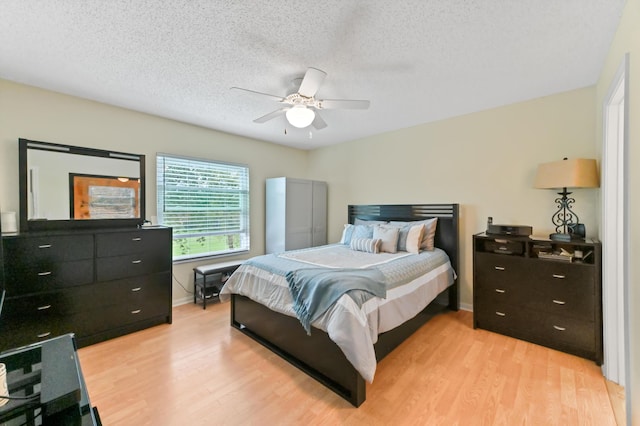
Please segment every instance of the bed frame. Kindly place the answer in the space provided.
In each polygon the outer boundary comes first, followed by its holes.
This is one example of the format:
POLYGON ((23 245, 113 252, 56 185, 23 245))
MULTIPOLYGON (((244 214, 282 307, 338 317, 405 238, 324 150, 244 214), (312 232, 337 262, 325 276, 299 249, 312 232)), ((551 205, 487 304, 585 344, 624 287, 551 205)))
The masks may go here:
MULTIPOLYGON (((366 400, 366 385, 364 380, 346 358, 340 349, 328 336, 326 332, 316 329, 308 336, 298 319, 272 311, 266 307, 244 296, 233 294, 231 300, 231 326, 252 338, 317 380, 357 407, 366 400)), ((459 250, 458 245, 458 224, 459 204, 421 204, 417 205, 348 205, 349 223, 354 223, 355 219, 378 220, 412 221, 438 217, 435 240, 435 246, 444 250, 449 256, 454 270, 458 273, 459 250)), ((376 356, 378 362, 405 340, 436 314, 447 309, 459 310, 459 285, 457 281, 415 317, 394 329, 379 335, 378 342, 374 345, 376 356), (442 296, 448 294, 447 302, 442 303, 442 296)))

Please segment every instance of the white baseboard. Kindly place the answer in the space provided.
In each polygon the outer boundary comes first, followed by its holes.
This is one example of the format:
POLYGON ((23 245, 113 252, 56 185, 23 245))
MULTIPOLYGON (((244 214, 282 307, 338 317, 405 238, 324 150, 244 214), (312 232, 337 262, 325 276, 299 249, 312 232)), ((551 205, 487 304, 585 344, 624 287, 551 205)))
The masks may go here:
POLYGON ((193 296, 188 296, 178 299, 174 299, 172 302, 172 306, 175 307, 189 303, 193 303, 193 296))
POLYGON ((463 310, 471 312, 473 312, 473 305, 467 304, 462 304, 461 302, 460 307, 460 309, 463 310))

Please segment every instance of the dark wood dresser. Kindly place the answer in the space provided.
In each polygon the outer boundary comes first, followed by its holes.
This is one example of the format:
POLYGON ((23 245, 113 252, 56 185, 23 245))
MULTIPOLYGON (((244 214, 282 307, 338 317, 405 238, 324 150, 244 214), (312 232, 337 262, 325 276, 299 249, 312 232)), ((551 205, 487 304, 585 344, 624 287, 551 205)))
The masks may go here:
POLYGON ((521 339, 593 360, 600 366, 603 361, 602 328, 601 243, 593 240, 562 242, 522 237, 487 235, 483 233, 473 236, 473 286, 474 328, 481 328, 521 339))
POLYGON ((2 236, 6 296, 0 322, 0 351, 36 342, 68 333, 74 333, 79 347, 91 344, 162 323, 171 323, 172 283, 172 231, 170 227, 112 229, 38 232, 2 236))

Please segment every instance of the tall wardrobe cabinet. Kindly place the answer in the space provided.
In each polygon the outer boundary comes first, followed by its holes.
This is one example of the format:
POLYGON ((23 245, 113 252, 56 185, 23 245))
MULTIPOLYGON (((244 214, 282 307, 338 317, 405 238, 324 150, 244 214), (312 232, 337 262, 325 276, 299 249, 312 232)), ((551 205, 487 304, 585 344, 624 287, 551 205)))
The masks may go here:
POLYGON ((266 253, 273 253, 327 244, 327 182, 282 177, 266 179, 266 253))

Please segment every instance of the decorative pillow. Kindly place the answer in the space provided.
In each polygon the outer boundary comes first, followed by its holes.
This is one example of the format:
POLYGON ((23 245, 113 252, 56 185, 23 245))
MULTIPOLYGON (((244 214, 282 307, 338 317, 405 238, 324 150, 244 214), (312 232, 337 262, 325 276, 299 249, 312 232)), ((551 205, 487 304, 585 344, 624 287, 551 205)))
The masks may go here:
POLYGON ((412 253, 420 253, 420 247, 424 232, 425 228, 425 224, 420 224, 413 226, 409 227, 409 231, 407 232, 406 245, 406 251, 412 253))
POLYGON ((397 226, 401 227, 409 225, 410 226, 424 224, 425 227, 420 248, 431 251, 434 249, 434 241, 437 223, 437 218, 428 219, 420 221, 404 222, 393 221, 389 222, 389 225, 397 226))
POLYGON ((373 239, 381 239, 380 250, 381 252, 396 253, 397 249, 399 232, 399 228, 391 226, 381 225, 376 225, 373 230, 373 239))
POLYGON ((354 225, 371 225, 386 224, 389 222, 385 221, 371 220, 366 220, 358 218, 355 218, 354 223, 354 225))
POLYGON ((354 225, 349 224, 345 224, 340 242, 340 244, 344 244, 349 245, 351 241, 352 236, 354 229, 354 225))
POLYGON ((380 239, 366 238, 352 238, 350 245, 350 248, 353 250, 366 252, 371 253, 379 253, 379 249, 381 241, 380 239))
POLYGON ((391 225, 391 224, 387 226, 396 226, 399 232, 398 242, 397 249, 399 251, 407 251, 406 246, 407 239, 408 233, 412 226, 408 225, 407 225, 399 227, 398 225, 391 225))
POLYGON ((354 225, 354 229, 351 238, 369 238, 367 239, 373 238, 373 226, 371 225, 354 225))

